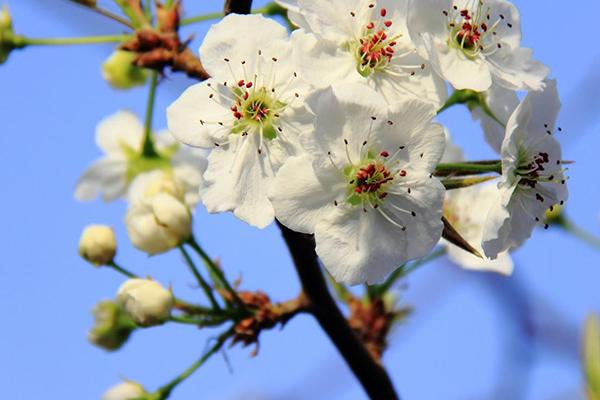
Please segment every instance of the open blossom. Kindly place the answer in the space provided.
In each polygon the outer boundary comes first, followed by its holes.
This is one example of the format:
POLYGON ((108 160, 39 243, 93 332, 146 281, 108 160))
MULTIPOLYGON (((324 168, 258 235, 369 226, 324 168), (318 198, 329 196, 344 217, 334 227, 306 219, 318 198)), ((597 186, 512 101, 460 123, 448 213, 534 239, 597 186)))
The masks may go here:
MULTIPOLYGON (((444 215, 461 236, 477 250, 482 253, 481 243, 483 231, 483 225, 486 219, 487 213, 499 195, 496 185, 486 185, 484 186, 476 186, 448 191, 444 205, 444 215)), ((512 274, 513 269, 513 263, 508 252, 501 252, 495 260, 480 258, 452 244, 447 243, 447 252, 449 257, 453 262, 466 269, 497 272, 506 275, 512 274)))
POLYGON ((475 120, 479 120, 484 133, 485 139, 495 152, 500 154, 505 135, 505 127, 514 111, 519 104, 519 100, 515 91, 507 89, 497 85, 492 85, 484 94, 484 98, 489 111, 492 115, 487 114, 481 107, 475 107, 472 111, 472 115, 475 120))
POLYGON ((449 82, 457 89, 470 89, 481 92, 489 89, 493 82, 511 90, 539 90, 543 88, 543 81, 549 72, 547 67, 532 59, 532 50, 521 47, 520 16, 515 6, 506 0, 411 0, 408 17, 408 28, 412 39, 416 44, 420 55, 429 61, 438 74, 449 82))
POLYGON ((201 194, 203 202, 209 212, 233 211, 236 216, 254 226, 264 227, 273 221, 274 214, 273 208, 267 196, 277 171, 286 159, 299 151, 298 134, 304 129, 303 116, 308 116, 303 106, 304 96, 309 89, 294 68, 292 49, 286 29, 274 21, 258 15, 239 15, 231 14, 211 28, 200 49, 201 59, 212 78, 189 88, 167 110, 169 129, 177 139, 192 146, 211 148, 206 171, 204 175, 205 183, 201 194))
POLYGON ((184 200, 184 195, 180 185, 169 175, 161 171, 154 171, 139 175, 132 184, 128 194, 129 206, 126 216, 126 226, 130 239, 135 247, 151 255, 165 252, 179 245, 189 238, 191 234, 191 225, 192 219, 190 210, 184 200))
POLYGON ((389 105, 378 94, 364 85, 350 84, 322 90, 309 98, 309 106, 316 115, 313 131, 301 136, 307 154, 289 159, 279 172, 272 196, 277 217, 283 224, 296 231, 315 234, 316 250, 325 266, 337 281, 353 284, 364 282, 372 283, 382 281, 386 275, 408 260, 425 256, 440 239, 442 228, 441 218, 444 188, 431 174, 444 152, 445 139, 443 127, 431 122, 437 111, 431 104, 410 98, 399 99, 397 103, 389 105))
POLYGON ((409 94, 432 102, 439 108, 447 98, 447 90, 444 81, 435 75, 426 62, 417 53, 414 45, 410 40, 406 26, 407 0, 337 0, 331 1, 309 0, 286 0, 279 3, 291 10, 290 18, 303 29, 293 32, 292 39, 298 48, 299 65, 304 75, 313 85, 323 88, 333 83, 364 83, 375 89, 389 102, 393 102, 399 96, 409 94))
POLYGON ((561 130, 555 126, 560 104, 555 81, 548 81, 545 90, 538 92, 530 92, 511 117, 506 128, 506 134, 502 147, 502 176, 498 185, 500 192, 488 215, 484 225, 483 248, 488 257, 494 258, 500 253, 520 245, 530 236, 535 225, 543 219, 546 210, 557 204, 562 205, 567 200, 568 194, 561 158, 561 147, 553 135, 556 130, 561 130))
POLYGON ((141 173, 154 170, 170 171, 185 188, 187 202, 191 206, 198 202, 198 191, 202 181, 201 169, 205 167, 206 161, 201 151, 180 146, 167 131, 154 136, 155 146, 160 157, 148 158, 142 156, 143 126, 137 117, 129 111, 120 111, 102 120, 96 129, 96 143, 105 152, 105 156, 93 163, 80 178, 75 191, 75 197, 82 201, 94 200, 100 193, 104 201, 111 201, 125 195, 128 187, 136 176, 141 173))

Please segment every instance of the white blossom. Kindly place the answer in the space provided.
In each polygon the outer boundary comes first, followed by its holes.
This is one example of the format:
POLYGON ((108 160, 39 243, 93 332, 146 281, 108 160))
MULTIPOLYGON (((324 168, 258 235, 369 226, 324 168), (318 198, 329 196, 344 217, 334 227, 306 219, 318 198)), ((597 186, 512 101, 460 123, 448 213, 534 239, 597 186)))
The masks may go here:
POLYGON ((192 146, 211 148, 207 168, 204 174, 205 184, 201 193, 203 203, 210 213, 232 211, 239 218, 256 227, 264 227, 272 222, 274 214, 273 208, 267 196, 276 172, 287 158, 299 152, 298 135, 305 124, 304 96, 310 88, 302 80, 293 63, 291 46, 286 29, 274 21, 259 15, 232 15, 211 27, 200 49, 201 59, 212 78, 189 88, 167 110, 169 129, 177 139, 192 146))
POLYGON ((543 88, 543 81, 549 72, 547 67, 532 59, 532 50, 521 47, 521 36, 520 17, 516 6, 505 0, 411 0, 408 17, 408 28, 412 39, 416 44, 420 55, 429 61, 438 74, 458 89, 471 89, 479 92, 488 90, 493 82, 511 90, 539 90, 543 88))
MULTIPOLYGON (((498 188, 494 185, 486 185, 482 186, 475 186, 448 191, 444 205, 444 215, 452 225, 468 243, 474 246, 476 250, 483 254, 481 243, 484 223, 489 210, 499 194, 498 188)), ((508 252, 501 252, 495 260, 480 258, 452 244, 442 241, 446 245, 449 258, 458 265, 466 269, 497 272, 509 276, 513 270, 512 260, 508 252)))
POLYGON ((517 108, 508 122, 504 141, 502 145, 502 176, 498 185, 500 192, 487 217, 483 232, 483 249, 488 257, 494 258, 500 253, 520 245, 530 236, 535 225, 543 219, 546 210, 557 204, 562 206, 568 197, 565 174, 562 163, 560 146, 553 134, 561 129, 556 127, 556 120, 560 107, 560 103, 555 81, 548 81, 545 90, 538 92, 530 92, 524 100, 517 108))
POLYGON ((425 61, 417 54, 415 46, 410 40, 406 26, 407 0, 336 0, 330 1, 308 0, 290 0, 279 3, 289 8, 291 20, 303 28, 292 33, 292 39, 295 44, 301 70, 311 84, 323 89, 333 83, 364 83, 375 89, 389 102, 394 102, 397 97, 408 94, 433 102, 439 108, 447 98, 447 89, 442 79, 438 78, 425 61))
POLYGON ((111 201, 125 195, 129 186, 135 177, 141 173, 156 170, 171 171, 175 177, 185 189, 187 202, 191 206, 198 202, 198 191, 203 179, 201 171, 206 165, 206 161, 201 151, 179 145, 167 131, 154 135, 155 146, 160 157, 148 158, 142 156, 143 126, 137 117, 129 111, 120 111, 101 121, 96 130, 96 143, 104 151, 105 155, 90 166, 80 178, 76 188, 75 197, 82 201, 94 200, 100 193, 104 201, 111 201))
POLYGON ((382 281, 386 275, 408 260, 425 256, 439 240, 442 232, 441 218, 444 188, 431 174, 444 152, 445 139, 443 127, 431 122, 437 111, 430 103, 410 98, 404 98, 389 106, 379 94, 364 85, 350 84, 326 89, 311 96, 307 102, 315 114, 314 131, 300 136, 308 154, 289 159, 278 173, 272 197, 277 217, 283 224, 296 231, 315 234, 316 250, 325 266, 337 281, 353 284, 364 282, 372 283, 382 281))
POLYGON ((472 111, 472 115, 475 120, 479 120, 487 142, 496 153, 500 154, 505 134, 505 127, 510 117, 519 104, 519 100, 515 91, 507 89, 494 84, 485 92, 483 97, 485 101, 489 111, 493 115, 489 115, 482 107, 475 107, 472 111))
POLYGON ((191 234, 191 212, 185 203, 182 188, 169 175, 161 171, 155 171, 139 175, 132 184, 128 196, 130 204, 126 216, 126 226, 130 239, 135 247, 151 255, 165 252, 179 245, 189 238, 191 234))
POLYGON ((147 327, 161 324, 169 318, 174 304, 174 298, 171 292, 163 287, 158 282, 148 279, 141 279, 136 278, 127 280, 118 290, 117 301, 129 315, 138 325, 147 327))
POLYGON ((90 225, 84 229, 80 238, 79 245, 79 253, 84 259, 97 266, 109 264, 112 261, 116 253, 116 247, 117 247, 115 235, 113 230, 111 227, 103 225, 90 225))
POLYGON ((142 386, 137 383, 130 381, 125 381, 112 387, 103 394, 101 400, 135 400, 146 394, 146 393, 142 386))

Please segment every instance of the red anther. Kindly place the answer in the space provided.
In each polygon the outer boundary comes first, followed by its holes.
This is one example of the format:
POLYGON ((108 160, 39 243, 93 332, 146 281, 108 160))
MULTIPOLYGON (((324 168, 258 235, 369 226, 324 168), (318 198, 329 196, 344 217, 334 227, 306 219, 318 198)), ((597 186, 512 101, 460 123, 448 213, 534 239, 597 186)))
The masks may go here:
POLYGON ((246 100, 247 100, 249 96, 249 93, 247 92, 245 92, 243 97, 245 101, 246 100))
POLYGON ((386 151, 381 151, 380 153, 380 157, 381 156, 386 158, 389 157, 389 153, 386 151))
POLYGON ((354 193, 361 194, 362 192, 362 188, 360 187, 356 187, 354 191, 356 192, 354 193))
POLYGON ((399 174, 401 177, 405 177, 407 174, 408 173, 404 170, 401 170, 399 174))
POLYGON ((387 13, 387 10, 384 8, 383 7, 380 11, 380 15, 383 17, 385 17, 387 13))
POLYGON ((231 107, 231 111, 234 112, 238 111, 238 109, 236 105, 235 105, 231 107))
POLYGON ((481 27, 485 33, 486 32, 487 32, 488 29, 487 24, 483 23, 481 23, 481 27))
POLYGON ((240 80, 238 83, 238 87, 239 86, 241 87, 245 85, 245 81, 244 80, 240 80))
POLYGON ((236 119, 240 119, 242 118, 242 114, 237 111, 234 112, 234 116, 236 119))
POLYGON ((386 192, 382 192, 384 193, 379 194, 379 198, 382 199, 386 198, 388 195, 388 193, 386 192))
POLYGON ((366 26, 367 29, 369 30, 373 29, 375 25, 374 24, 373 22, 369 22, 366 26))
POLYGON ((389 43, 389 46, 394 46, 398 43, 395 41, 393 41, 389 43))
POLYGON ((390 27, 392 25, 392 21, 388 21, 390 20, 386 21, 385 20, 384 24, 386 27, 390 27))
POLYGON ((252 82, 248 82, 247 84, 246 82, 246 88, 250 88, 254 85, 253 84, 252 82))
POLYGON ((366 172, 369 174, 373 174, 371 173, 375 172, 375 166, 374 164, 369 164, 366 168, 366 172))

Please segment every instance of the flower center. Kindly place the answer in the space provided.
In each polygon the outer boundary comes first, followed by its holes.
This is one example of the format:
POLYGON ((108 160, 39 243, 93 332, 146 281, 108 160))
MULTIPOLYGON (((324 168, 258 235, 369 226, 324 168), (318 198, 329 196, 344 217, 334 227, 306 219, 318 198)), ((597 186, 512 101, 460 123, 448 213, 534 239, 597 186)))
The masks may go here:
MULTIPOLYGON (((498 37, 498 26, 505 20, 505 16, 501 14, 498 15, 498 19, 492 23, 492 17, 490 7, 484 7, 484 0, 477 0, 475 11, 467 9, 459 9, 456 5, 449 11, 444 10, 443 13, 448 19, 447 26, 449 34, 448 45, 460 49, 468 58, 473 59, 481 55, 487 56, 492 54, 502 46, 498 37)), ((506 24, 510 29, 514 26, 508 21, 506 24)))
MULTIPOLYGON (((389 29, 392 25, 392 21, 383 19, 387 14, 387 10, 383 7, 379 13, 380 17, 375 21, 368 22, 363 28, 361 37, 349 43, 349 49, 353 53, 357 63, 357 70, 362 76, 367 77, 377 71, 384 69, 391 61, 394 55, 394 48, 400 35, 389 36, 389 29)), ((373 3, 368 6, 373 9, 373 3)))
MULTIPOLYGON (((385 159, 389 157, 388 151, 383 151, 376 156, 368 153, 366 158, 357 165, 349 165, 344 168, 344 172, 347 182, 347 197, 346 202, 352 205, 361 205, 368 204, 375 208, 382 204, 384 200, 388 195, 388 188, 390 184, 394 179, 394 172, 390 170, 385 159)), ((402 176, 406 175, 405 170, 396 172, 402 176)))
POLYGON ((265 139, 273 140, 277 137, 276 122, 279 117, 279 113, 284 111, 286 104, 278 100, 272 95, 273 91, 270 91, 265 87, 256 88, 253 82, 241 80, 236 84, 238 85, 230 90, 234 96, 234 101, 231 110, 235 119, 232 131, 233 134, 244 134, 251 130, 259 130, 265 139))
POLYGON ((519 167, 516 171, 516 174, 521 177, 519 184, 522 186, 535 189, 538 182, 542 180, 547 181, 551 181, 553 177, 552 176, 548 177, 544 175, 545 165, 549 163, 550 161, 548 153, 540 152, 533 157, 530 162, 522 164, 519 167))

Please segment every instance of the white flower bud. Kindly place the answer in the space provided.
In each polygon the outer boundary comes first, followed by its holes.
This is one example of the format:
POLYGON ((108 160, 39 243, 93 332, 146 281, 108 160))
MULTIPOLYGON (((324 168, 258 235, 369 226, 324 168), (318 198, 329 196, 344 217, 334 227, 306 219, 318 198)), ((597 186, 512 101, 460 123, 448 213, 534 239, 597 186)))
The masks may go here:
POLYGON ((147 327, 161 324, 169 318, 172 309, 174 305, 174 299, 172 293, 163 287, 157 282, 146 279, 130 279, 119 287, 117 298, 117 302, 122 305, 124 309, 129 315, 138 325, 147 327))
POLYGON ((144 85, 147 79, 147 72, 143 69, 136 66, 133 63, 136 57, 135 53, 122 50, 117 50, 102 64, 102 76, 113 88, 126 90, 137 86, 144 85))
POLYGON ((101 400, 132 400, 137 399, 146 394, 144 388, 140 385, 134 382, 130 381, 125 381, 121 383, 112 387, 103 394, 101 400))
POLYGON ((99 266, 108 264, 112 261, 116 253, 116 239, 112 228, 102 225, 90 225, 84 229, 79 242, 79 255, 94 265, 99 266))
POLYGON ((154 171, 149 173, 139 175, 131 186, 129 195, 130 205, 126 217, 126 224, 129 236, 135 247, 150 254, 156 254, 165 252, 179 245, 189 238, 191 234, 191 213, 184 199, 184 194, 181 189, 169 175, 161 171, 154 171))

